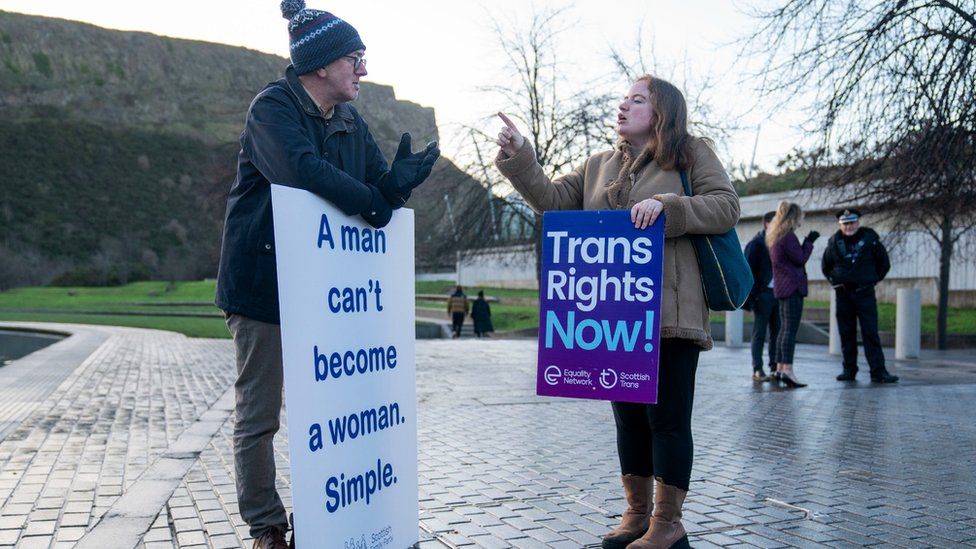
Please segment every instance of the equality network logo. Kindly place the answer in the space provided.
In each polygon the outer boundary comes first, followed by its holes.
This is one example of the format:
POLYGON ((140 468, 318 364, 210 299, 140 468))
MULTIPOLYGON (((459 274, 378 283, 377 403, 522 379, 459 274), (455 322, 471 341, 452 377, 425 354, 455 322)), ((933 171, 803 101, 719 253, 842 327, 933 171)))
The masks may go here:
POLYGON ((547 367, 544 373, 544 378, 547 384, 553 386, 557 385, 560 381, 562 377, 562 371, 557 365, 551 365, 547 367))
MULTIPOLYGON (((550 365, 544 370, 543 378, 548 385, 553 386, 560 384, 564 379, 563 371, 557 365, 550 365)), ((619 378, 615 370, 608 368, 604 368, 598 377, 599 383, 604 389, 611 389, 617 385, 619 378)), ((582 379, 580 374, 584 373, 584 371, 576 372, 569 372, 572 377, 567 382, 571 384, 589 384, 589 374, 584 375, 587 379, 582 379)))

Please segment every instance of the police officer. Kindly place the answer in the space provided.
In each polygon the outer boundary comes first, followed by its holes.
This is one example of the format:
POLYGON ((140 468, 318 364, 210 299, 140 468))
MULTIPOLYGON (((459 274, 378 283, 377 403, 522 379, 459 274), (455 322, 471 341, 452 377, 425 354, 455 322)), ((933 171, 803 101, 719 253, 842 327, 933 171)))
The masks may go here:
POLYGON ((871 229, 860 225, 861 212, 853 207, 836 213, 841 228, 829 239, 822 260, 822 272, 836 291, 836 317, 841 339, 843 358, 843 372, 835 378, 840 381, 854 381, 858 370, 857 361, 857 322, 859 322, 872 382, 885 383, 897 382, 899 378, 886 371, 884 356, 878 333, 878 314, 874 286, 884 278, 890 269, 889 257, 877 233, 871 229))

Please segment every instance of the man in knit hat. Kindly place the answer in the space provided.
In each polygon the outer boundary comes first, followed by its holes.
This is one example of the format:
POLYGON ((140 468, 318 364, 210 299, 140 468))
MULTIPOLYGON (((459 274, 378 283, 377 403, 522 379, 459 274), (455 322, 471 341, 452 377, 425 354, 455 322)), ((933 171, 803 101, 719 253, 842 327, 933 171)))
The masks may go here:
POLYGON ((353 25, 328 12, 305 8, 303 0, 287 0, 281 4, 282 15, 288 20, 291 64, 286 68, 284 78, 267 85, 251 102, 241 139, 237 176, 228 197, 215 302, 225 313, 235 344, 237 369, 234 447, 238 502, 241 515, 249 526, 255 548, 284 548, 288 522, 287 513, 275 488, 276 477, 273 438, 279 427, 283 380, 277 283, 270 187, 272 183, 308 190, 328 201, 348 215, 358 215, 374 227, 382 228, 429 174, 440 153, 434 142, 418 153, 412 153, 409 134, 404 134, 392 165, 388 165, 359 113, 349 103, 358 97, 361 79, 366 73, 365 47, 353 25))

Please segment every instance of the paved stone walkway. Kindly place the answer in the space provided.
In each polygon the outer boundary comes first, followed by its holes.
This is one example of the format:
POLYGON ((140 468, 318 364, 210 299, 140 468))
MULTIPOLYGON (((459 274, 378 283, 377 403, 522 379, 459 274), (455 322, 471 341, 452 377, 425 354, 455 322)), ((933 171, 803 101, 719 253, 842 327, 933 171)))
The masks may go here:
MULTIPOLYGON (((897 386, 874 386, 865 381, 850 385, 836 382, 837 362, 822 346, 800 346, 796 371, 811 387, 792 391, 751 383, 748 350, 723 348, 701 355, 695 413, 696 461, 684 521, 695 547, 858 547, 862 546, 941 547, 976 546, 976 355, 954 352, 891 366, 903 379, 897 386)), ((112 531, 112 519, 135 513, 136 544, 146 548, 251 546, 236 506, 231 448, 232 421, 226 397, 233 380, 233 355, 230 341, 191 339, 172 333, 121 328, 103 329, 104 342, 40 400, 0 439, 0 547, 62 547, 85 546, 101 534, 118 532, 114 540, 127 540, 125 530, 112 531)), ((594 547, 622 509, 611 411, 607 403, 534 397, 534 342, 525 340, 445 340, 417 342, 421 547, 594 547)), ((285 433, 279 435, 279 487, 287 505, 290 501, 285 433)))

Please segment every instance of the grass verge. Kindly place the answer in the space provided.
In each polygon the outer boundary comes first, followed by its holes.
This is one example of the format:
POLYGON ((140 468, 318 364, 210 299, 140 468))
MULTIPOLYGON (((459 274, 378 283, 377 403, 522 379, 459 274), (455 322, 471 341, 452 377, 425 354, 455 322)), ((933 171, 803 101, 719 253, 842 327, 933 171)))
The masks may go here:
MULTIPOLYGON (((0 292, 0 320, 53 322, 127 326, 175 331, 193 337, 224 338, 230 337, 220 311, 212 304, 215 286, 214 280, 172 283, 157 281, 138 282, 118 287, 37 287, 21 288, 0 292)), ((464 288, 467 295, 473 298, 479 289, 501 301, 491 304, 492 320, 496 330, 500 332, 538 327, 537 290, 496 288, 474 286, 464 288)), ((976 334, 976 308, 950 308, 947 331, 951 334, 976 334)), ((416 294, 448 295, 456 288, 452 281, 423 281, 416 283, 416 294)), ((882 331, 895 330, 896 310, 895 304, 881 303, 879 307, 879 326, 882 331)), ((922 334, 935 334, 936 306, 925 305, 922 311, 922 334)), ((427 308, 444 309, 445 303, 436 301, 421 300, 416 305, 427 308)), ((829 302, 807 301, 805 307, 829 307, 829 302)), ((712 314, 714 320, 724 319, 724 314, 712 314)))

